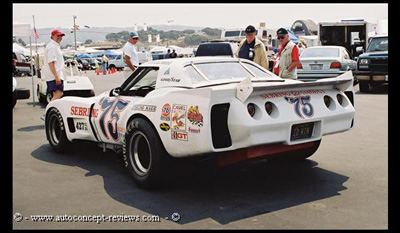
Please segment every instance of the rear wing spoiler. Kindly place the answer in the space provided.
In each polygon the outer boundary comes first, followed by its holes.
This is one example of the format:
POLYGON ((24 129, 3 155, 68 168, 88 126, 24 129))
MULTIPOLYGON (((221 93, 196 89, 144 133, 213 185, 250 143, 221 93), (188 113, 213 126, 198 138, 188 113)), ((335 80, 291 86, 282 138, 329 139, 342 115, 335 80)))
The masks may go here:
POLYGON ((276 85, 254 86, 251 80, 251 78, 247 78, 240 82, 237 86, 236 96, 240 101, 245 102, 248 97, 252 94, 258 92, 263 92, 268 91, 288 89, 309 88, 325 86, 332 86, 332 88, 337 89, 343 92, 350 89, 352 90, 354 78, 351 71, 347 71, 347 72, 341 75, 334 78, 328 78, 319 80, 312 82, 286 83, 282 83, 278 82, 276 85))

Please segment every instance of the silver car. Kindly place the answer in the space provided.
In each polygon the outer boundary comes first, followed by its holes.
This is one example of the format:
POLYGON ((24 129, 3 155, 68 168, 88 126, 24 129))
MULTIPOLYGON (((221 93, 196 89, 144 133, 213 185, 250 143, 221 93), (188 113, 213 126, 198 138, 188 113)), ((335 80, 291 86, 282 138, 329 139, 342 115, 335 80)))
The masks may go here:
POLYGON ((314 46, 316 47, 311 47, 304 50, 300 57, 300 63, 297 68, 298 79, 305 81, 309 81, 324 78, 329 78, 338 76, 350 70, 355 71, 357 63, 353 59, 347 49, 341 46, 314 46))

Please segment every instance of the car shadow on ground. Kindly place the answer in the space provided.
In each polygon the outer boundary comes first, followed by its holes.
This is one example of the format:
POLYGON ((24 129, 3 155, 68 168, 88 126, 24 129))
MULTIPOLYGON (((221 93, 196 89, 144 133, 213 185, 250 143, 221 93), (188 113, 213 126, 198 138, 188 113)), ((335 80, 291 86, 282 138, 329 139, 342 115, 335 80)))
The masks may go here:
POLYGON ((210 218, 221 224, 226 224, 236 221, 320 200, 339 195, 341 191, 348 189, 342 185, 349 179, 349 177, 318 167, 318 163, 312 160, 308 160, 298 163, 269 162, 265 160, 250 161, 224 168, 218 168, 206 163, 187 163, 180 176, 171 177, 170 186, 157 190, 144 190, 137 187, 124 167, 122 161, 117 161, 115 153, 109 152, 103 153, 101 149, 92 144, 81 146, 79 150, 64 154, 58 154, 52 151, 49 145, 45 144, 32 152, 32 157, 46 162, 68 166, 76 166, 89 171, 83 178, 93 175, 99 175, 103 178, 105 191, 114 199, 124 204, 143 211, 147 213, 171 220, 171 215, 178 212, 181 217, 179 224, 186 224, 210 218))

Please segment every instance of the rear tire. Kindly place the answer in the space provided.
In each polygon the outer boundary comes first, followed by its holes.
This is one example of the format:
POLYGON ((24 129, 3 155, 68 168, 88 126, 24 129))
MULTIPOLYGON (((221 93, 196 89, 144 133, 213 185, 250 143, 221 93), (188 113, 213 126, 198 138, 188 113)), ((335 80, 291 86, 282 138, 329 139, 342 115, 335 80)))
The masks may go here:
POLYGON ((166 151, 156 131, 150 123, 144 119, 138 118, 131 121, 128 125, 123 150, 123 155, 125 166, 138 186, 144 188, 155 188, 163 185, 169 173, 168 170, 171 158, 166 151))
POLYGON ((54 151, 59 152, 59 153, 66 152, 69 147, 70 149, 71 142, 67 139, 66 132, 66 126, 63 121, 61 114, 56 108, 53 108, 49 110, 49 111, 46 115, 45 128, 47 140, 48 140, 50 145, 54 151))

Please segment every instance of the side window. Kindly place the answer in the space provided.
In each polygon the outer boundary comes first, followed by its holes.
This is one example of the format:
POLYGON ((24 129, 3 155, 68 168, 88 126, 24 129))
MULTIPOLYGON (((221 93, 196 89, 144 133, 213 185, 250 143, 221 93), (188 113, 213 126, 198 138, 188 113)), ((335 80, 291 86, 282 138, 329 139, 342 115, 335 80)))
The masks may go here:
POLYGON ((156 85, 157 78, 158 74, 158 70, 149 68, 138 82, 135 83, 133 87, 135 89, 144 86, 148 86, 155 87, 156 85))

